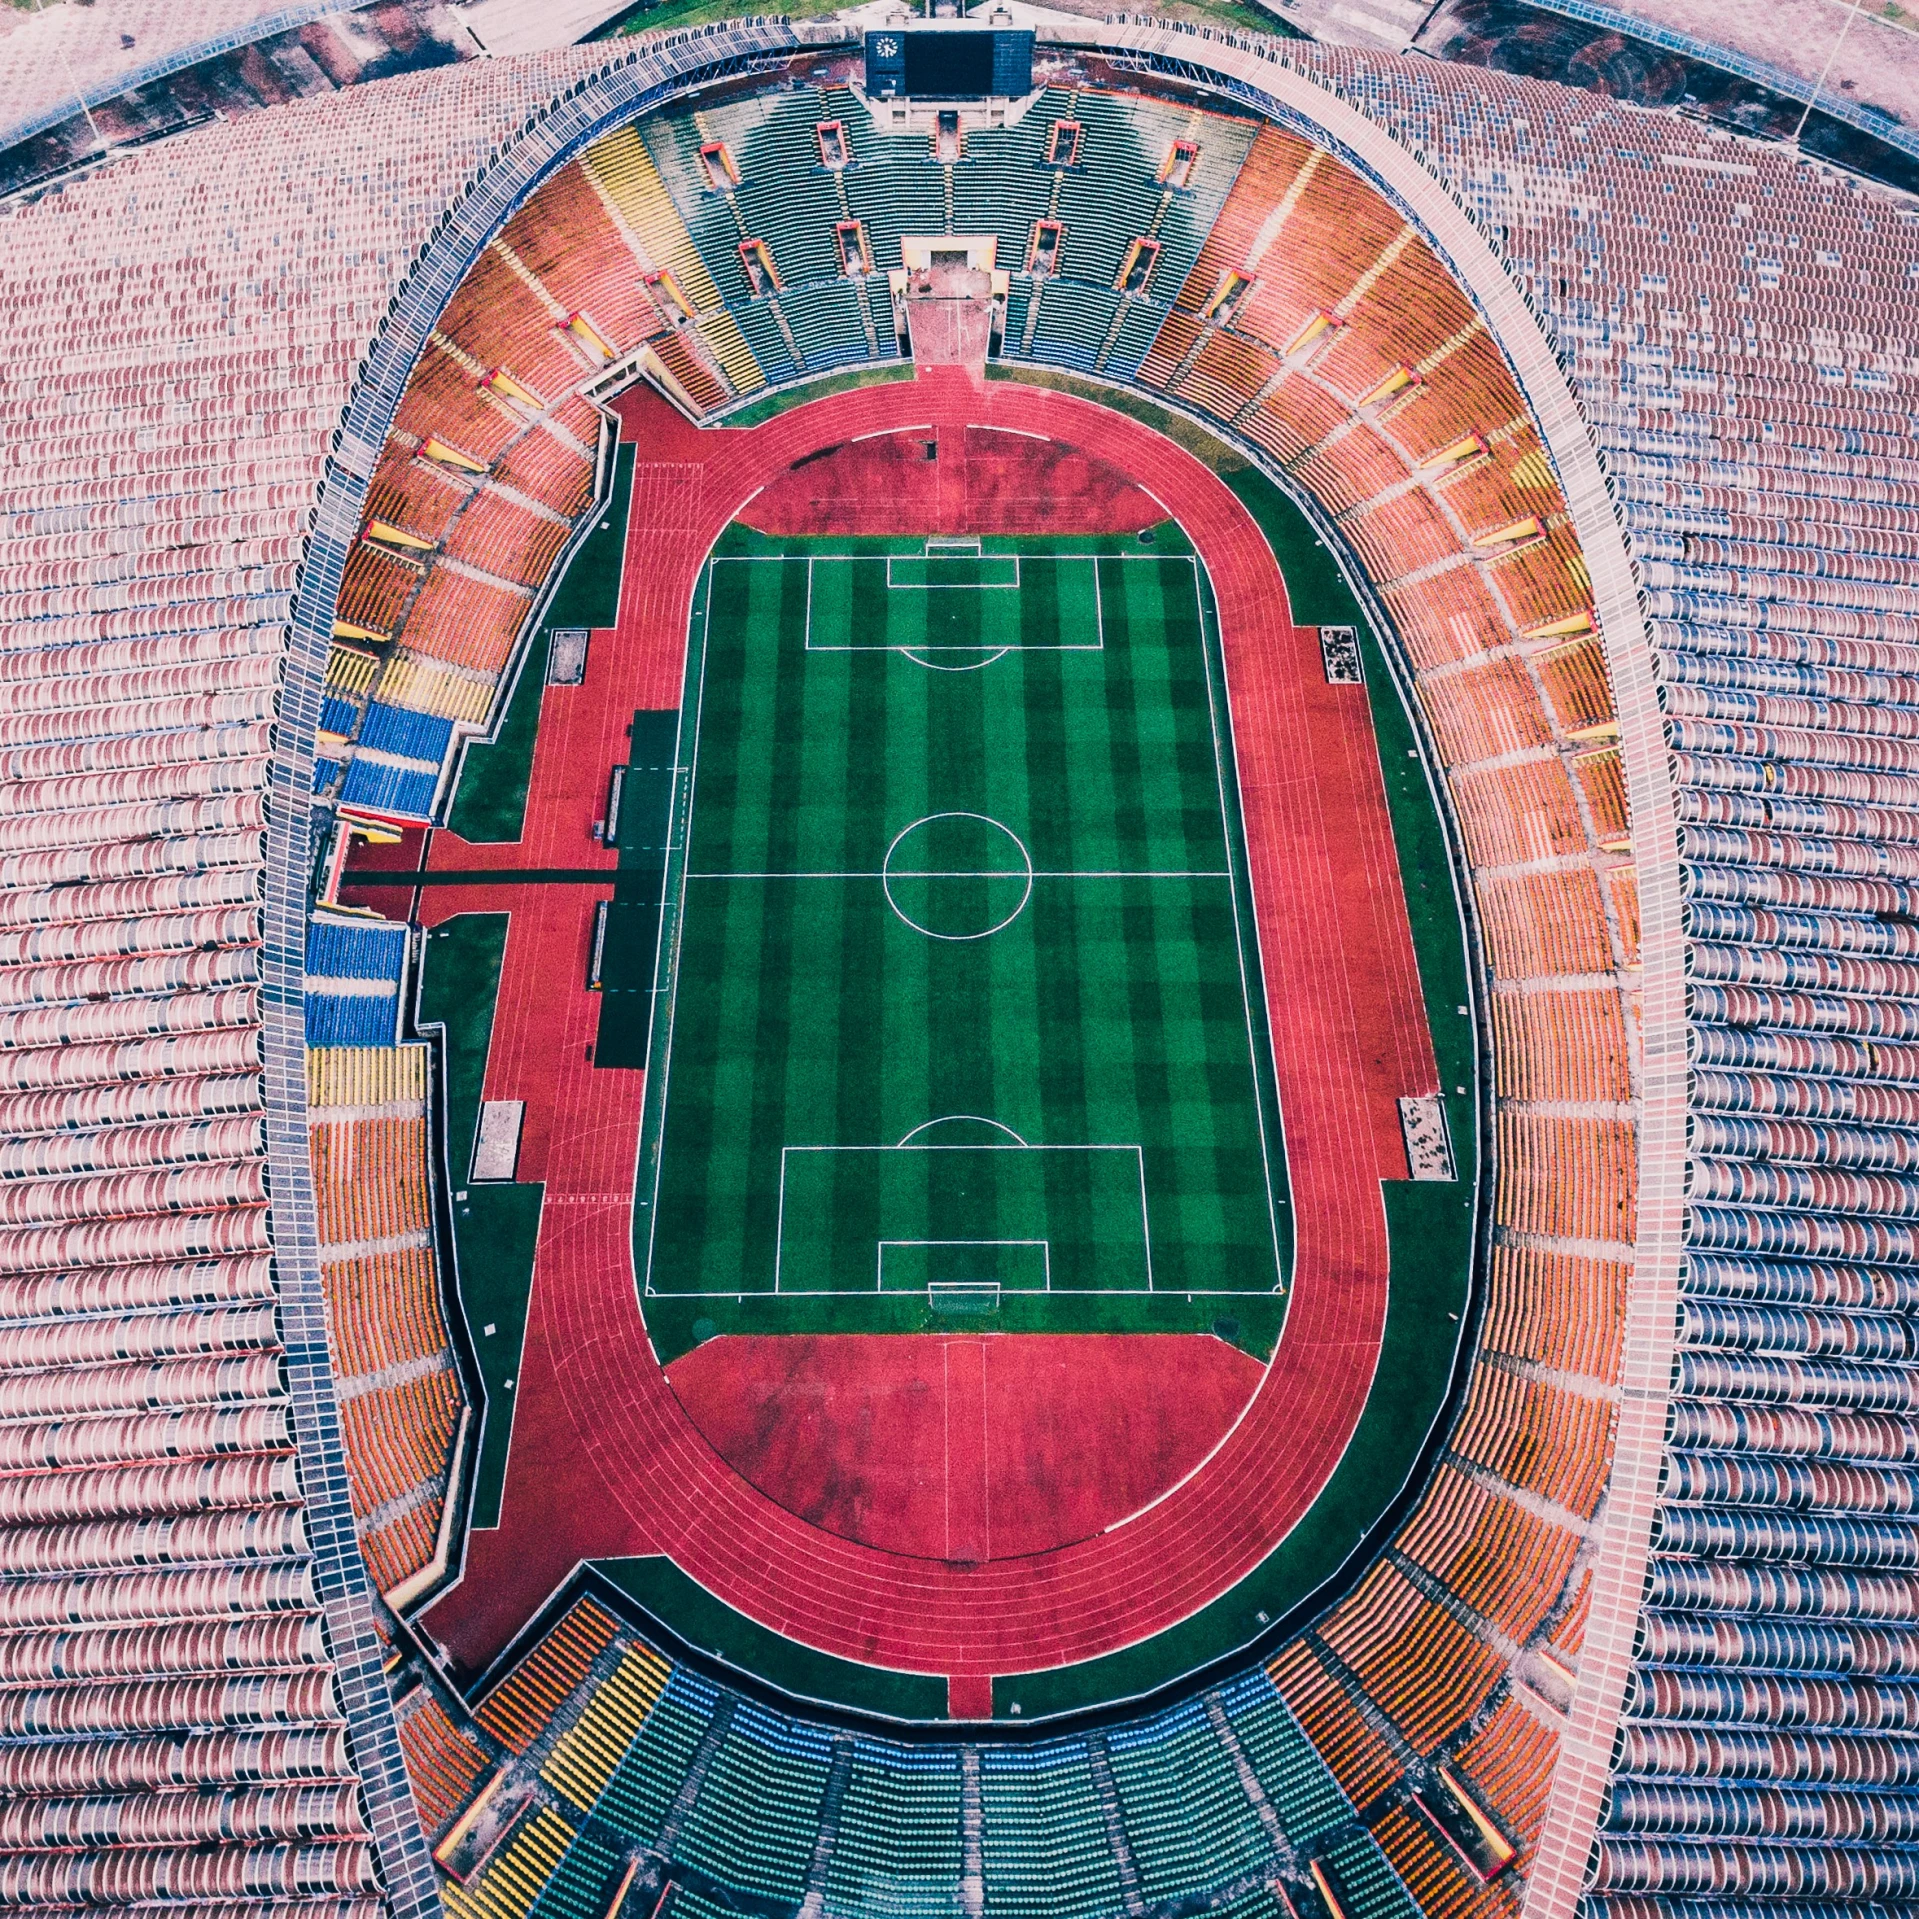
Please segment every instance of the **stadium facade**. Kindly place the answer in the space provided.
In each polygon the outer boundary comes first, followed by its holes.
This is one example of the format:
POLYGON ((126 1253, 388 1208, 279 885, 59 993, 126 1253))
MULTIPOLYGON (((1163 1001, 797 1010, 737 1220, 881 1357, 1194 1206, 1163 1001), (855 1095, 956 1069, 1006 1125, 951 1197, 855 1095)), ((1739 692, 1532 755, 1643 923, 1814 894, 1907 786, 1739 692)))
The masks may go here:
MULTIPOLYGON (((1919 1411, 1914 1376, 1919 632, 1910 346, 1919 219, 1907 201, 1779 149, 1559 88, 1416 60, 1116 22, 1040 23, 1035 105, 1003 135, 871 118, 850 30, 756 20, 618 46, 436 67, 190 131, 24 195, 4 215, 0 519, 0 1174, 0 1525, 0 1901, 47 1910, 549 1913, 1253 1913, 1819 1914, 1919 1897, 1919 1411), (1311 519, 1410 697, 1414 749, 1443 790, 1475 963, 1466 1003, 1490 1086, 1452 1125, 1482 1138, 1484 1208, 1455 1393, 1409 1487, 1310 1605, 1156 1694, 1023 1732, 986 1679, 985 1707, 909 1728, 729 1669, 592 1578, 566 1585, 483 1676, 447 1662, 433 1608, 481 1577, 469 1544, 478 1368, 448 1285, 454 1180, 431 1067, 400 1023, 409 941, 338 907, 355 838, 442 820, 461 752, 497 732, 548 589, 610 495, 615 396, 634 388, 702 434, 821 376, 902 361, 903 239, 1000 223, 992 367, 1054 408, 1107 406, 1267 477, 1311 519)), ((738 1614, 830 1651, 827 1612, 713 1573, 738 1614)), ((1248 1416, 1234 1486, 1253 1510, 1289 1432, 1248 1416)), ((914 424, 918 380, 842 395, 880 433, 914 424)), ((717 1495, 704 1523, 732 1530, 777 1569, 783 1534, 717 1495)), ((1236 1541, 1183 1609, 1247 1576, 1270 1542, 1236 1541)), ((647 476, 662 542, 691 534, 663 470, 647 476)))

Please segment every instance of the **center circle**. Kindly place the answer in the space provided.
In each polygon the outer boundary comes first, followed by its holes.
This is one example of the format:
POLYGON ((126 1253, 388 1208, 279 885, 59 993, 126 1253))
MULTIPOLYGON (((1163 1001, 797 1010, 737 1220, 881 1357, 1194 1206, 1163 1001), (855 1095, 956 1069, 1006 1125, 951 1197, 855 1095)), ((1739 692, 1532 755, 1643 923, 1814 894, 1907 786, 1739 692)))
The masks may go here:
POLYGON ((899 918, 919 933, 939 940, 962 941, 984 938, 1003 929, 1021 913, 1032 893, 1033 867, 1025 846, 1011 830, 987 815, 953 810, 915 821, 896 836, 884 857, 882 879, 888 901, 899 918))

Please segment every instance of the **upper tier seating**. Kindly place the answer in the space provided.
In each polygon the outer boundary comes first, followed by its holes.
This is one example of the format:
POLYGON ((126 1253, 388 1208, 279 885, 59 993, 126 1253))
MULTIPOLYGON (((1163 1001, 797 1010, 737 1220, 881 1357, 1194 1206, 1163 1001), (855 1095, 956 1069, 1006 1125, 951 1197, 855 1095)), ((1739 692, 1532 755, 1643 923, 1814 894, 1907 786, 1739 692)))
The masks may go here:
MULTIPOLYGON (((4 1521, 7 1655, 0 1900, 41 1914, 301 1911, 316 1919, 379 1919, 432 1879, 398 1743, 368 1734, 389 1710, 375 1606, 350 1533, 350 1485, 328 1380, 323 1288, 287 1204, 306 1184, 268 1157, 266 1111, 287 1109, 284 1000, 299 987, 298 873, 269 869, 267 788, 296 752, 286 635, 296 596, 312 611, 314 510, 371 342, 442 212, 525 124, 535 93, 598 57, 562 54, 531 75, 475 63, 197 126, 13 210, 0 271, 8 471, 0 489, 0 626, 6 631, 4 919, 15 929, 195 921, 191 948, 104 962, 82 991, 72 970, 13 965, 0 1045, 8 1151, 150 1148, 139 1181, 95 1177, 85 1217, 48 1209, 79 1189, 66 1173, 8 1166, 15 1222, 2 1235, 0 1437, 14 1489, 65 1505, 4 1521)), ((148 26, 233 9, 144 8, 135 55, 119 45, 129 15, 99 21, 118 70, 159 53, 148 26)))

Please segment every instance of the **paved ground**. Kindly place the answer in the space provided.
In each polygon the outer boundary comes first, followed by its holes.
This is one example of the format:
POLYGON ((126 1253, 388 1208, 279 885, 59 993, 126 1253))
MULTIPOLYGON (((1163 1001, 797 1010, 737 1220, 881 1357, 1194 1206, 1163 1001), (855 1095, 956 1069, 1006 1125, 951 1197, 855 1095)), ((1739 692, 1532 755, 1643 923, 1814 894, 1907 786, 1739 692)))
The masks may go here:
POLYGON ((1839 0, 1768 0, 1760 6, 1749 0, 1607 0, 1619 9, 1709 43, 1730 48, 1816 83, 1831 60, 1825 86, 1837 95, 1856 104, 1883 107, 1911 126, 1919 123, 1919 5, 1909 12, 1892 0, 1869 0, 1856 11, 1839 0))

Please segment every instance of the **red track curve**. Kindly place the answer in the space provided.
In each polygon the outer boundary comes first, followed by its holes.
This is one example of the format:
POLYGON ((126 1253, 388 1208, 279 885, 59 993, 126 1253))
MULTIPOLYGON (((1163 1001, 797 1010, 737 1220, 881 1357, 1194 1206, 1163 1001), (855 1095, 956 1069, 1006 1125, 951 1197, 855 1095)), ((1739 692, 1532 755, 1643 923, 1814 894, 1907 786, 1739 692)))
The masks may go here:
POLYGON ((1063 393, 945 370, 804 404, 750 431, 695 430, 648 396, 621 403, 639 450, 619 627, 594 636, 586 685, 546 690, 525 837, 515 846, 470 846, 436 833, 433 866, 613 866, 590 832, 631 711, 678 704, 689 599, 707 549, 750 498, 805 454, 867 434, 931 425, 944 442, 980 425, 1012 427, 1096 452, 1162 503, 1202 553, 1218 602, 1297 1236, 1289 1314, 1266 1380, 1209 1462, 1154 1505, 1106 1534, 1046 1553, 967 1566, 878 1551, 813 1528, 735 1475, 694 1428, 654 1358, 639 1312, 630 1240, 643 1076, 590 1065, 598 1008, 579 983, 597 888, 428 889, 428 912, 512 910, 485 1092, 529 1102, 520 1178, 547 1182, 501 1528, 472 1533, 464 1581, 428 1613, 427 1624, 470 1667, 488 1662, 579 1560, 663 1553, 720 1600, 769 1627, 831 1655, 950 1678, 973 1700, 985 1679, 1090 1659, 1138 1641, 1194 1613, 1255 1567, 1307 1511, 1348 1445, 1373 1381, 1387 1308, 1388 1238, 1378 1179, 1406 1176, 1391 1095, 1434 1090, 1436 1077, 1377 764, 1358 763, 1352 690, 1326 688, 1315 634, 1292 626, 1283 584, 1264 536, 1229 488, 1196 458, 1139 423, 1063 393))

